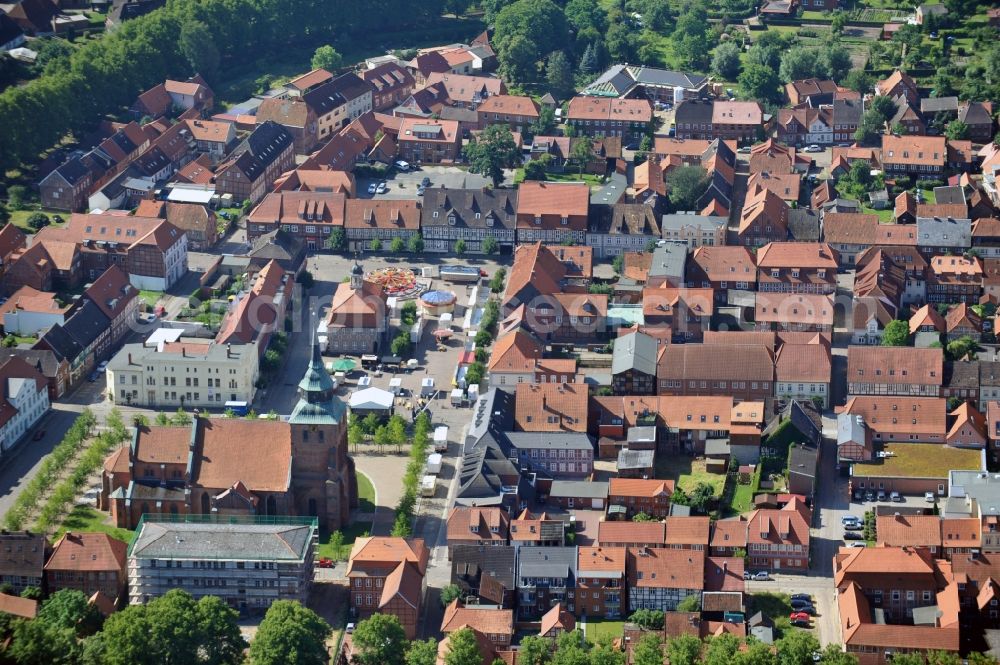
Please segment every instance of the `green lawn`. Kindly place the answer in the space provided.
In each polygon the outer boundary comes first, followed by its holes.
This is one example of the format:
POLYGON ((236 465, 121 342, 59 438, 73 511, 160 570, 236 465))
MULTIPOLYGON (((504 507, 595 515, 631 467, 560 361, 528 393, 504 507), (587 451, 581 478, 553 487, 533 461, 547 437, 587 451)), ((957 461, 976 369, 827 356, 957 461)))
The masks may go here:
POLYGON ((357 478, 359 501, 359 512, 366 513, 371 513, 375 512, 376 505, 375 498, 375 491, 371 480, 365 475, 361 473, 357 473, 357 478))
POLYGON ((749 594, 748 616, 760 611, 767 617, 771 618, 775 625, 780 637, 780 633, 791 628, 789 616, 792 611, 789 594, 765 592, 749 594))
MULTIPOLYGON (((50 218, 54 215, 59 215, 65 221, 68 217, 69 213, 63 211, 59 211, 47 209, 31 209, 27 210, 10 210, 10 222, 11 222, 26 232, 34 234, 35 230, 29 227, 27 223, 28 217, 37 212, 42 212, 50 216, 50 218)), ((53 224, 56 226, 60 226, 60 224, 53 224)))
POLYGON ((115 538, 130 543, 135 531, 112 526, 108 515, 90 506, 78 505, 68 514, 57 531, 53 539, 56 540, 67 531, 84 532, 99 532, 106 533, 115 538))
POLYGON ((749 511, 752 507, 753 503, 753 488, 752 484, 737 484, 730 507, 729 514, 736 515, 742 514, 749 511))
POLYGON ((894 219, 894 213, 893 209, 877 210, 868 206, 862 205, 861 209, 862 213, 869 214, 873 214, 877 216, 880 223, 892 223, 894 219))
POLYGON ((149 308, 155 307, 160 298, 163 296, 163 292, 156 291, 140 290, 139 297, 146 303, 149 308))
MULTIPOLYGON (((574 172, 567 173, 547 173, 547 181, 552 182, 586 182, 592 189, 601 186, 601 182, 599 177, 595 175, 586 173, 580 175, 574 172)), ((515 170, 514 184, 519 184, 524 181, 524 168, 519 168, 515 170)))
POLYGON ((700 483, 705 483, 711 485, 715 491, 716 496, 721 495, 725 481, 725 475, 706 472, 705 461, 693 459, 685 455, 678 455, 672 457, 658 456, 656 463, 656 477, 664 479, 674 479, 677 483, 677 487, 687 492, 691 491, 700 483))
POLYGON ((602 620, 600 619, 592 621, 588 619, 586 625, 586 630, 585 635, 591 642, 596 643, 603 638, 607 638, 611 640, 622 638, 623 633, 624 621, 602 620))
POLYGON ((888 457, 877 459, 870 463, 854 464, 852 473, 855 477, 862 478, 871 476, 884 477, 941 478, 946 477, 949 469, 974 470, 979 468, 981 454, 976 450, 946 447, 927 443, 893 443, 884 446, 884 451, 892 454, 888 457))
POLYGON ((936 197, 933 189, 921 189, 924 198, 924 202, 928 204, 936 204, 936 197))
POLYGON ((3 339, 6 339, 12 336, 14 340, 14 344, 32 344, 32 345, 38 341, 38 337, 29 337, 31 336, 24 337, 16 335, 11 334, 3 339))

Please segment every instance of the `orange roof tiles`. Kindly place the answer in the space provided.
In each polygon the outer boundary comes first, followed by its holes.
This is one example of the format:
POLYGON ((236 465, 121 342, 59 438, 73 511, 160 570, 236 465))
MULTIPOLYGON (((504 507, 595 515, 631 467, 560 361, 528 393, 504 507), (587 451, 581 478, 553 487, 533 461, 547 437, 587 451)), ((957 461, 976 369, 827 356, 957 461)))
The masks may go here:
POLYGON ((946 432, 946 402, 945 398, 893 396, 878 397, 868 396, 850 397, 841 412, 862 416, 866 424, 874 431, 886 434, 910 434, 944 436, 946 432))
POLYGON ((521 328, 502 335, 494 343, 487 369, 491 372, 532 372, 543 353, 544 347, 534 336, 521 328))
POLYGON ((515 395, 515 425, 518 430, 529 432, 557 432, 562 431, 587 432, 588 387, 583 384, 562 383, 556 384, 522 384, 517 385, 515 395))
POLYGON ((598 543, 602 546, 620 545, 634 543, 662 544, 665 536, 665 526, 663 522, 635 522, 601 521, 598 527, 598 543))
POLYGON ((354 568, 360 568, 367 564, 395 564, 401 562, 407 562, 412 563, 420 574, 425 573, 429 558, 429 552, 423 540, 419 538, 381 537, 370 537, 358 538, 353 545, 348 564, 347 574, 350 575, 354 568))
POLYGON ((943 377, 943 353, 941 349, 925 349, 909 347, 885 347, 849 346, 848 351, 847 382, 852 383, 902 383, 941 386, 943 377))
POLYGON ((755 258, 748 248, 741 246, 707 246, 703 245, 696 248, 689 259, 699 266, 711 282, 746 282, 755 283, 757 270, 755 258))
POLYGON ((570 120, 589 120, 600 121, 604 120, 646 123, 652 121, 653 111, 652 103, 645 99, 633 99, 605 98, 586 96, 577 96, 570 99, 566 116, 570 120))
POLYGON ((465 627, 469 627, 486 635, 500 635, 509 636, 513 634, 514 628, 513 610, 489 607, 472 607, 460 606, 457 598, 445 608, 444 615, 441 626, 441 632, 446 634, 451 633, 465 627))
POLYGON ((838 254, 826 243, 772 242, 757 250, 757 265, 760 270, 769 270, 773 268, 811 268, 836 270, 838 266, 838 254))
POLYGON ((666 530, 664 542, 668 546, 677 544, 682 545, 696 545, 707 546, 710 538, 710 519, 706 516, 669 516, 664 519, 666 530))
MULTIPOLYGON (((520 184, 518 192, 517 215, 538 216, 548 215, 562 217, 586 217, 589 211, 590 191, 586 183, 552 183, 541 181, 526 181, 520 184)), ((531 226, 518 220, 518 228, 527 228, 531 226)))
POLYGON ((879 546, 900 547, 928 547, 939 548, 941 544, 941 518, 936 515, 900 515, 882 515, 876 518, 877 542, 879 546))
POLYGON ((624 575, 626 567, 626 549, 622 547, 580 546, 578 550, 578 561, 577 566, 578 576, 583 577, 585 572, 619 572, 624 575))
POLYGON ((644 479, 611 478, 609 482, 609 488, 608 492, 610 497, 625 496, 652 498, 659 496, 671 496, 674 491, 675 484, 673 480, 644 479))
POLYGON ((700 550, 653 548, 629 548, 629 585, 641 588, 656 588, 702 590, 704 586, 704 570, 705 552, 700 550))
POLYGON ((52 554, 44 566, 46 571, 100 572, 113 571, 117 573, 125 569, 127 544, 104 533, 78 532, 67 532, 54 545, 52 554))
POLYGON ((940 136, 882 135, 882 159, 887 164, 902 164, 916 166, 944 165, 946 154, 945 138, 940 136))

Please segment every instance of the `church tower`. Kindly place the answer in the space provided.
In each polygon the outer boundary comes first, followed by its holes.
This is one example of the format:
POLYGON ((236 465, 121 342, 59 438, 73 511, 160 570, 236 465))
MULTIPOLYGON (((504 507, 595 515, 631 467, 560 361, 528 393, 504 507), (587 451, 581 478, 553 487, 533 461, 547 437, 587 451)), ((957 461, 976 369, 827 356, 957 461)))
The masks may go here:
POLYGON ((351 288, 355 291, 360 291, 363 287, 363 281, 364 274, 363 269, 359 262, 356 260, 351 272, 350 282, 351 288))
POLYGON ((311 360, 298 387, 299 399, 289 419, 292 441, 292 477, 291 482, 297 514, 318 517, 321 525, 330 530, 342 529, 348 524, 350 509, 358 504, 354 462, 348 455, 346 406, 338 397, 331 377, 324 367, 318 345, 313 338, 311 360))

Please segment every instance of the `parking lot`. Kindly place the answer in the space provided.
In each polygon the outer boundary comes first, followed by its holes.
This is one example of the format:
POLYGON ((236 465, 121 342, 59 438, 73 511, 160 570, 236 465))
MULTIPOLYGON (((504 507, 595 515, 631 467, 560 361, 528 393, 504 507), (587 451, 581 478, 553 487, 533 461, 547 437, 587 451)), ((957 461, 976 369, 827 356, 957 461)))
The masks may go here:
MULTIPOLYGON (((429 187, 477 189, 492 184, 490 179, 455 166, 439 166, 425 165, 405 172, 396 170, 383 179, 367 178, 359 178, 357 183, 358 189, 358 198, 391 199, 412 199, 417 197, 418 188, 426 177, 430 182, 429 187), (388 190, 383 193, 369 193, 370 186, 384 181, 388 190)), ((513 186, 514 171, 506 171, 502 185, 513 186)))

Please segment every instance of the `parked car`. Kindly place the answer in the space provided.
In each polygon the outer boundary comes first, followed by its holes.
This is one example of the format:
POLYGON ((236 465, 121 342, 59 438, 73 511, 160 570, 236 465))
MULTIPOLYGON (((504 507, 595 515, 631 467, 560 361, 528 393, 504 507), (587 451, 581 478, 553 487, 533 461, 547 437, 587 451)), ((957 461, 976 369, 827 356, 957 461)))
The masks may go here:
POLYGON ((843 525, 844 531, 859 531, 863 529, 862 523, 858 522, 848 522, 843 525))
POLYGON ((846 515, 842 517, 842 524, 846 524, 850 522, 860 522, 862 519, 854 515, 846 515))
POLYGON ((867 546, 866 543, 862 542, 852 542, 845 545, 846 547, 855 548, 862 548, 867 546))
POLYGON ((96 369, 99 373, 105 371, 108 365, 108 361, 104 360, 106 361, 101 361, 98 365, 96 369))
POLYGON ((747 154, 751 152, 751 147, 749 146, 743 146, 739 148, 737 152, 743 154, 747 154))
POLYGON ((810 616, 816 616, 816 611, 814 605, 809 604, 796 608, 792 607, 799 613, 804 613, 810 616))
POLYGON ((756 581, 766 581, 770 580, 769 573, 766 571, 758 571, 760 572, 754 573, 752 579, 756 581))
POLYGON ((796 611, 807 611, 803 608, 812 606, 812 602, 810 598, 793 598, 790 602, 791 607, 796 611))
POLYGON ((409 163, 403 160, 397 160, 394 165, 398 170, 403 171, 409 171, 410 167, 409 163))
POLYGON ((879 490, 877 495, 878 501, 886 501, 887 499, 887 495, 884 491, 880 490, 879 490))
POLYGON ((865 497, 866 501, 872 501, 875 499, 875 495, 873 491, 869 490, 865 493, 865 497))
POLYGON ((863 534, 859 531, 844 531, 843 537, 845 541, 861 540, 865 539, 864 538, 863 534))
POLYGON ((345 629, 345 633, 348 634, 352 634, 354 631, 356 626, 354 622, 351 622, 346 625, 345 629))
POLYGON ((431 181, 429 177, 428 176, 424 176, 420 184, 424 186, 425 187, 427 187, 431 185, 431 181))
POLYGON ((793 603, 798 600, 803 600, 811 603, 812 597, 810 594, 799 593, 790 595, 790 599, 793 603))
POLYGON ((368 190, 368 194, 372 195, 376 194, 379 184, 374 182, 369 185, 368 190))
POLYGON ((803 621, 809 624, 810 620, 810 615, 804 612, 792 612, 789 616, 790 621, 794 623, 797 621, 803 621))
POLYGON ((815 153, 822 152, 823 148, 817 144, 813 144, 806 147, 803 151, 810 153, 815 153))
POLYGON ((424 195, 426 189, 424 185, 418 185, 416 192, 418 196, 420 196, 424 195))
POLYGON ((798 619, 790 621, 791 625, 798 627, 807 628, 811 628, 811 621, 807 618, 805 619, 798 619))
POLYGON ((935 503, 936 499, 936 498, 933 492, 926 492, 924 496, 926 502, 931 503, 935 503))
POLYGON ((895 491, 894 491, 890 493, 890 500, 893 502, 903 502, 903 499, 899 492, 895 491))
POLYGON ((376 191, 377 194, 385 194, 388 190, 388 186, 387 182, 383 181, 378 184, 376 191))
POLYGON ((318 568, 333 568, 334 564, 332 559, 324 557, 318 560, 317 565, 318 568))

